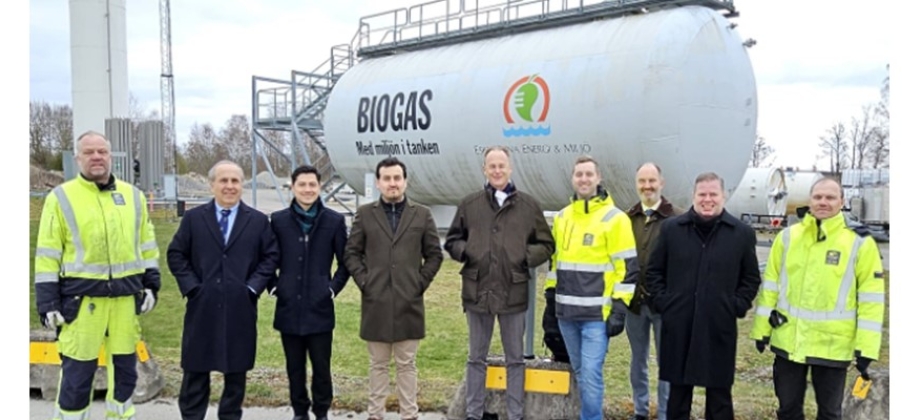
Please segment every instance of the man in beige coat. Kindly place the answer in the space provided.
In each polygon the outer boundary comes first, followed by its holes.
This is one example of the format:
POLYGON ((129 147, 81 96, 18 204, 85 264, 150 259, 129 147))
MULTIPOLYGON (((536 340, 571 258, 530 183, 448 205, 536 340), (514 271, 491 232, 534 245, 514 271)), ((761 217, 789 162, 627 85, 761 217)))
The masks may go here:
POLYGON ((376 185, 381 195, 380 200, 360 206, 355 216, 345 250, 345 262, 362 295, 360 337, 367 342, 370 355, 368 420, 382 420, 385 412, 391 355, 395 358, 397 391, 401 419, 406 420, 418 418, 416 353, 421 339, 425 337, 424 294, 440 268, 443 258, 437 228, 429 208, 411 201, 405 195, 407 181, 405 165, 393 156, 379 162, 376 169, 376 185))

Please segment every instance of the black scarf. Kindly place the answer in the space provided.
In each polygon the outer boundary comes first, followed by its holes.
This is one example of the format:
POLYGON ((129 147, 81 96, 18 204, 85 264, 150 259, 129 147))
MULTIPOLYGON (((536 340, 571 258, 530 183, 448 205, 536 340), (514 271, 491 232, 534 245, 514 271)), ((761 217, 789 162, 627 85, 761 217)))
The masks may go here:
POLYGON ((721 220, 722 213, 714 217, 705 219, 695 211, 695 210, 692 206, 689 211, 693 224, 704 240, 708 240, 717 223, 721 220))

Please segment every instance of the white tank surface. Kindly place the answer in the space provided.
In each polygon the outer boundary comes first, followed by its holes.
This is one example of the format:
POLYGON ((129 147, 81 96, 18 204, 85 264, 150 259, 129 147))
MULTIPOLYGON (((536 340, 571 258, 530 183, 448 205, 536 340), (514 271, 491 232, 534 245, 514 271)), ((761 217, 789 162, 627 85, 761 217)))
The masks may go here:
POLYGON ((783 171, 779 168, 748 168, 745 172, 744 176, 726 204, 726 210, 737 216, 747 213, 756 215, 785 216, 787 208, 787 190, 783 171))
POLYGON ((128 117, 129 96, 127 62, 127 36, 125 0, 69 0, 71 59, 73 122, 74 138, 88 130, 104 133, 106 118, 128 117))
POLYGON ((788 193, 786 205, 786 215, 792 215, 796 214, 796 208, 810 205, 810 191, 813 184, 818 180, 824 176, 821 172, 806 171, 785 171, 785 180, 788 193))
POLYGON ((580 154, 589 154, 600 162, 602 177, 619 207, 626 208, 637 200, 633 176, 640 163, 653 160, 662 168, 669 200, 687 209, 696 175, 710 170, 724 177, 727 189, 733 189, 743 177, 756 136, 757 100, 754 75, 746 49, 728 21, 716 11, 698 6, 686 6, 644 14, 603 20, 367 59, 347 71, 334 87, 325 110, 324 126, 328 151, 338 173, 357 191, 364 190, 364 173, 373 172, 378 161, 392 154, 408 165, 408 196, 422 203, 452 205, 483 186, 482 151, 490 145, 504 145, 512 148, 513 180, 520 189, 534 195, 547 211, 557 210, 568 204, 572 191, 570 179, 573 162, 580 154))

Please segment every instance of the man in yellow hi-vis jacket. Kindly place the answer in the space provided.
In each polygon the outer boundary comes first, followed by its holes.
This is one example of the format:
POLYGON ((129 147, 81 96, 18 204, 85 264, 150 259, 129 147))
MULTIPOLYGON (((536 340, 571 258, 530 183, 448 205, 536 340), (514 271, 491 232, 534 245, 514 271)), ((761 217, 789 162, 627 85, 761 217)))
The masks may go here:
POLYGON ((612 198, 600 184, 601 178, 597 162, 588 155, 577 158, 572 175, 572 183, 575 193, 571 203, 557 214, 552 226, 555 243, 555 251, 545 287, 549 297, 555 288, 555 312, 568 355, 576 375, 581 401, 581 420, 603 420, 604 381, 603 368, 610 337, 620 334, 624 330, 627 308, 633 295, 639 272, 633 232, 628 214, 615 207, 612 198))
POLYGON ((107 357, 108 385, 106 419, 135 419, 135 409, 131 399, 137 380, 135 348, 141 336, 137 314, 149 312, 154 306, 160 285, 159 253, 143 195, 136 187, 115 178, 111 171, 110 143, 100 133, 88 132, 77 138, 76 162, 80 171, 77 177, 58 186, 46 197, 39 226, 35 255, 35 293, 38 313, 44 325, 57 330, 57 346, 62 361, 60 382, 53 420, 88 419, 95 372, 101 347, 105 348, 107 357))
POLYGON ((807 375, 810 369, 820 419, 841 419, 847 368, 855 357, 857 370, 868 379, 867 366, 879 357, 885 301, 885 276, 877 246, 866 229, 849 227, 842 213, 843 201, 841 185, 835 179, 823 178, 812 185, 809 209, 801 222, 785 229, 773 244, 756 305, 756 314, 751 336, 762 353, 768 344, 775 355, 773 370, 775 390, 779 402, 778 419, 802 419, 807 375))

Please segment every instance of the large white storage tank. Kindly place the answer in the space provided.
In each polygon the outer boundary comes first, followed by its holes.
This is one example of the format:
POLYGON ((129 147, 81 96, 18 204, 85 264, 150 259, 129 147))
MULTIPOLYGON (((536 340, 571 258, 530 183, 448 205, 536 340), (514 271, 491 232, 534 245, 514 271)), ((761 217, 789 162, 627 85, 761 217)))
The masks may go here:
POLYGON ((726 204, 726 210, 739 217, 744 214, 779 216, 785 216, 787 208, 787 189, 783 171, 779 168, 748 168, 738 186, 726 204))
POLYGON ((104 133, 106 118, 128 117, 129 96, 128 84, 125 0, 69 0, 72 88, 73 124, 74 138, 88 130, 104 133))
POLYGON ((534 195, 547 210, 557 210, 567 204, 572 193, 570 177, 574 159, 586 152, 601 162, 601 174, 621 209, 635 201, 634 172, 641 163, 654 160, 663 170, 668 198, 684 208, 689 207, 694 178, 701 172, 715 171, 725 179, 727 189, 733 189, 743 176, 755 137, 757 112, 756 86, 753 71, 744 44, 725 17, 710 8, 686 6, 644 14, 603 20, 362 60, 345 74, 334 87, 325 110, 326 145, 338 173, 357 191, 365 191, 364 176, 382 159, 391 154, 406 162, 409 172, 408 195, 425 204, 455 205, 462 197, 483 187, 482 152, 488 145, 505 145, 513 148, 513 180, 519 188, 534 195))
POLYGON ((796 208, 810 205, 810 191, 813 184, 824 175, 820 172, 785 171, 785 178, 788 194, 786 205, 786 215, 796 215, 796 208))

